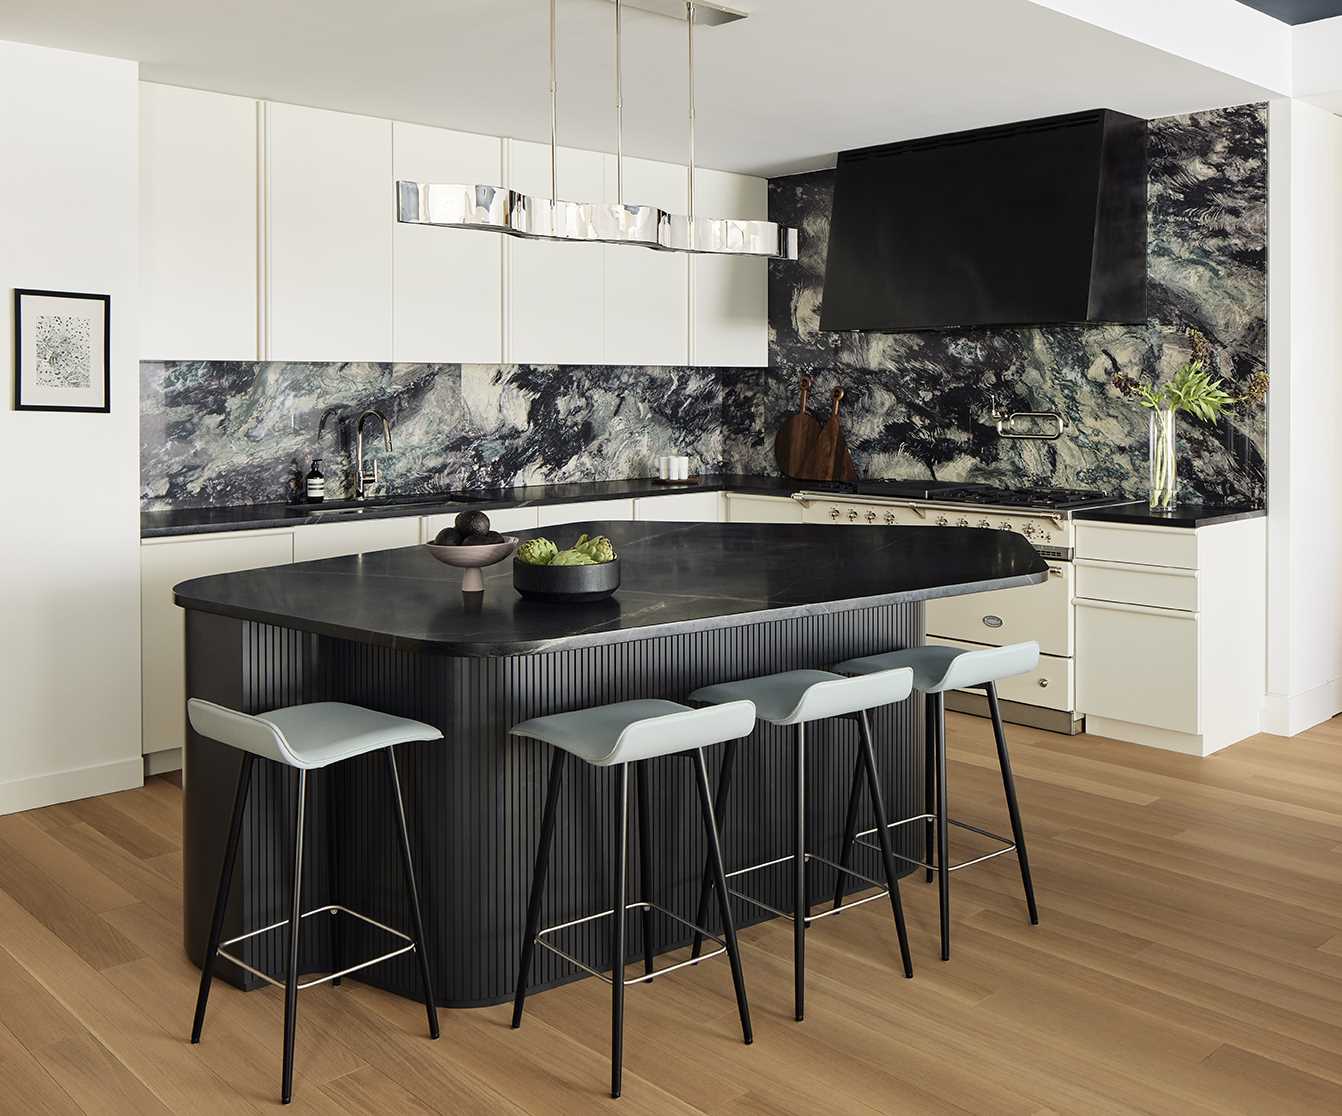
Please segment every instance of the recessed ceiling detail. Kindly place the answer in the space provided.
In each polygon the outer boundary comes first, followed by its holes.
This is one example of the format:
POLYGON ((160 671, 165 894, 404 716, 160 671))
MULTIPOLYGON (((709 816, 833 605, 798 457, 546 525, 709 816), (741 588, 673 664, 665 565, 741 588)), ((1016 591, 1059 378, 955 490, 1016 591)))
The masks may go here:
POLYGON ((1342 15, 1342 0, 1238 0, 1242 3, 1288 24, 1297 25, 1342 15))

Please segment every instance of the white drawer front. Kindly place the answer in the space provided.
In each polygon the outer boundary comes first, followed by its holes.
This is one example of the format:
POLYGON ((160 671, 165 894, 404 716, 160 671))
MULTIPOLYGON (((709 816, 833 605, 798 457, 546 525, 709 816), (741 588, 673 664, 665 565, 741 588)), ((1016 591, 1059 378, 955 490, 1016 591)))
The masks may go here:
POLYGON ((1075 558, 1083 559, 1196 569, 1197 565, 1197 531, 1184 528, 1157 527, 1123 524, 1081 522, 1076 524, 1075 558))
POLYGON ((721 518, 721 494, 717 492, 688 492, 646 497, 640 497, 634 501, 635 519, 643 521, 684 522, 719 522, 721 518))
POLYGON ((802 523, 802 505, 789 497, 779 497, 737 493, 726 493, 724 499, 726 521, 737 523, 802 523))
POLYGON ((981 644, 1002 645, 1032 640, 1038 641, 1043 653, 1068 657, 1073 653, 1072 609, 1072 568, 1067 562, 1049 562, 1050 574, 1045 582, 1039 585, 929 600, 926 607, 926 625, 929 635, 981 644))
POLYGON ((1077 710, 1081 713, 1190 733, 1200 733, 1198 680, 1199 620, 1197 613, 1078 599, 1076 603, 1077 629, 1077 710))
MULTIPOLYGON (((1074 667, 1071 659, 1041 654, 1038 666, 1034 672, 1002 680, 997 685, 999 698, 1024 704, 1068 712, 1075 709, 1073 673, 1074 667)), ((927 644, 961 647, 968 650, 980 649, 982 645, 966 641, 941 638, 928 635, 927 644)), ((966 692, 983 693, 979 689, 966 692)))
POLYGON ((1076 563, 1076 597, 1196 612, 1199 608, 1198 574, 1192 570, 1124 563, 1109 563, 1078 559, 1076 563))
POLYGON ((634 520, 634 501, 630 499, 548 505, 539 507, 539 527, 589 521, 634 520))

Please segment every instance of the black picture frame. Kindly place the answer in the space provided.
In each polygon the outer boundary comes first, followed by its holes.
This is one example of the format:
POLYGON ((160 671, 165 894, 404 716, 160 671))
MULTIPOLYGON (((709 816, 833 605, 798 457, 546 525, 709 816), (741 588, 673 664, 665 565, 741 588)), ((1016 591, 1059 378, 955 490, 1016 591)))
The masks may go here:
POLYGON ((25 288, 14 288, 13 306, 14 409, 21 411, 88 413, 111 413, 111 295, 104 294, 25 288), (24 401, 24 385, 25 369, 23 365, 23 305, 25 298, 32 297, 93 301, 102 303, 103 342, 101 355, 102 365, 102 404, 94 406, 39 404, 24 401))

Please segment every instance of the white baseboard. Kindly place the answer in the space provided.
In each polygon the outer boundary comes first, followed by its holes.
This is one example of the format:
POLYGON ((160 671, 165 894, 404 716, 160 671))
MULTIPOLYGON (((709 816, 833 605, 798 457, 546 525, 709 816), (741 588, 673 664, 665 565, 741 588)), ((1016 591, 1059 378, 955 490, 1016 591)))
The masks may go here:
POLYGON ((1335 679, 1313 689, 1294 695, 1267 693, 1263 707, 1262 726, 1264 732, 1282 736, 1294 736, 1342 712, 1342 679, 1335 679))
POLYGON ((148 777, 181 770, 183 766, 183 748, 173 748, 145 754, 143 758, 145 776, 148 777))
POLYGON ((138 755, 130 758, 91 766, 44 774, 0 783, 0 814, 8 814, 88 797, 130 789, 143 786, 144 764, 142 757, 138 755))
POLYGON ((1216 746, 1203 734, 1191 734, 1118 720, 1088 715, 1086 719, 1086 735, 1093 735, 1201 757, 1209 755, 1230 744, 1230 740, 1216 746))

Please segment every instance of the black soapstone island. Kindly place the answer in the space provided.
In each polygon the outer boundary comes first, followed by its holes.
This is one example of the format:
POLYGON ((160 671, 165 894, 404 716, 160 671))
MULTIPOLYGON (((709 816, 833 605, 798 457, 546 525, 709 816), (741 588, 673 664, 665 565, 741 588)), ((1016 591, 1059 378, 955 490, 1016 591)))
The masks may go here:
MULTIPOLYGON (((512 588, 510 561, 486 570, 483 595, 459 593, 460 574, 416 547, 196 579, 176 586, 176 602, 187 610, 187 693, 249 712, 320 700, 346 701, 435 724, 446 739, 402 748, 400 764, 439 1004, 460 1007, 499 1003, 511 997, 549 759, 548 746, 507 736, 508 726, 534 716, 633 698, 681 699, 701 685, 832 662, 923 642, 926 599, 1043 582, 1048 567, 1025 539, 1012 533, 953 528, 594 522, 526 532, 565 542, 583 532, 609 535, 622 559, 623 586, 610 601, 570 606, 522 601, 512 588)), ((305 907, 339 902, 397 927, 408 924, 383 773, 375 754, 314 775, 309 803, 305 907)), ((184 931, 186 951, 199 965, 204 951, 240 756, 187 728, 184 785, 184 931)), ((609 772, 577 764, 566 782, 543 919, 547 926, 601 910, 612 896, 609 772)), ((224 938, 286 919, 293 773, 262 761, 255 770, 224 938)), ((763 724, 740 752, 723 834, 729 868, 785 855, 790 846, 790 736, 763 724)), ((651 762, 651 896, 664 906, 692 916, 705 854, 689 766, 675 757, 651 762)), ((836 859, 857 735, 848 721, 814 726, 808 772, 812 849, 836 859)), ((872 719, 890 816, 919 813, 922 783, 921 702, 877 709, 872 719)), ((330 971, 386 949, 357 925, 335 941, 330 918, 305 921, 300 965, 305 973, 330 971)), ((418 996, 415 965, 408 954, 358 976, 412 999, 418 996)), ((598 967, 607 965, 608 919, 571 930, 565 948, 598 967)), ((283 973, 283 930, 242 946, 244 959, 273 974, 283 973)), ((785 910, 791 905, 786 864, 751 883, 758 897, 785 910)), ((546 950, 532 970, 537 990, 582 975, 546 950)), ((658 952, 687 944, 684 928, 660 916, 653 927, 658 952)), ((898 830, 898 851, 921 856, 922 826, 898 830)), ((833 893, 833 874, 815 865, 809 879, 815 897, 833 893)), ((632 919, 629 957, 642 956, 640 920, 632 919)), ((219 975, 245 987, 260 983, 223 964, 219 975)), ((741 923, 760 921, 762 911, 737 902, 741 923)))

